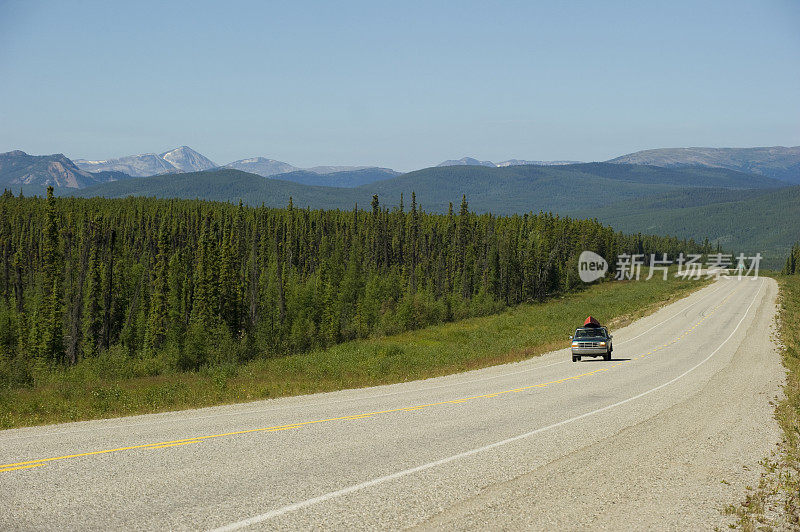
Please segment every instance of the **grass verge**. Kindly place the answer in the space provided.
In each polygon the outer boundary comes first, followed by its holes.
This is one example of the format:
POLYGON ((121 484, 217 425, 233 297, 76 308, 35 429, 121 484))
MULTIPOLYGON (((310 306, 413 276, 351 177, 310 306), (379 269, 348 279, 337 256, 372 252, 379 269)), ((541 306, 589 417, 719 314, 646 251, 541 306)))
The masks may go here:
POLYGON ((775 452, 761 462, 763 469, 759 484, 756 488, 750 488, 741 504, 727 506, 725 513, 735 517, 736 522, 730 524, 731 528, 738 528, 746 531, 763 530, 800 530, 800 329, 797 325, 800 320, 800 275, 775 275, 779 285, 779 301, 778 330, 782 352, 782 360, 787 372, 783 398, 777 403, 775 416, 783 432, 782 440, 775 452))
POLYGON ((166 411, 415 380, 521 360, 567 346, 567 336, 589 313, 616 329, 698 289, 707 282, 670 278, 666 280, 605 283, 589 287, 584 291, 541 303, 520 305, 499 314, 440 325, 392 336, 349 342, 327 349, 279 358, 256 360, 241 366, 218 366, 194 372, 132 377, 127 368, 136 363, 124 357, 107 354, 55 374, 47 383, 37 387, 0 390, 0 428, 8 428, 166 411))

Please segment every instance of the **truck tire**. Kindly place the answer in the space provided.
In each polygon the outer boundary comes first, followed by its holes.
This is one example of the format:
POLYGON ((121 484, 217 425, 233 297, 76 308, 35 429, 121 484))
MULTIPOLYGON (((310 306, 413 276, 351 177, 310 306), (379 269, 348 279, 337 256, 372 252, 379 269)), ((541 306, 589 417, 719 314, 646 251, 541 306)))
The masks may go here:
POLYGON ((611 358, 611 352, 610 350, 604 355, 603 356, 604 360, 609 361, 611 358))
POLYGON ((580 361, 580 356, 577 356, 573 355, 572 357, 572 361, 575 362, 580 361))

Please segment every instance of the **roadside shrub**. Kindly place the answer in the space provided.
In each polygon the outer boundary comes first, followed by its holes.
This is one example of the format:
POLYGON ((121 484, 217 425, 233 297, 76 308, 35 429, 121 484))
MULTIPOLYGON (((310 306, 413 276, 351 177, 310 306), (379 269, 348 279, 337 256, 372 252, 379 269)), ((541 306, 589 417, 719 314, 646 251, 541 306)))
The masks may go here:
POLYGON ((207 351, 206 347, 208 342, 207 335, 207 331, 204 325, 198 321, 191 324, 188 328, 184 347, 179 353, 177 360, 177 366, 180 371, 193 371, 198 369, 206 362, 207 356, 207 351))
POLYGON ((255 338, 253 334, 244 333, 240 341, 236 343, 237 349, 237 359, 241 362, 248 362, 259 356, 259 350, 255 338))
POLYGON ((152 377, 177 372, 178 368, 177 360, 179 356, 179 350, 173 345, 168 344, 155 353, 143 357, 139 357, 131 359, 131 370, 136 377, 152 377))
POLYGON ((9 356, 0 350, 0 387, 30 387, 34 385, 34 380, 30 370, 30 366, 24 356, 20 355, 9 356))
POLYGON ((198 321, 191 324, 188 329, 186 341, 182 350, 178 353, 176 366, 181 371, 195 371, 206 365, 216 366, 227 363, 237 364, 238 345, 234 340, 227 326, 223 324, 218 324, 207 326, 198 321))
POLYGON ((133 359, 128 356, 126 349, 119 345, 116 345, 103 352, 96 357, 84 359, 78 366, 91 369, 95 376, 92 380, 96 378, 115 380, 127 379, 139 376, 135 370, 135 363, 133 359))

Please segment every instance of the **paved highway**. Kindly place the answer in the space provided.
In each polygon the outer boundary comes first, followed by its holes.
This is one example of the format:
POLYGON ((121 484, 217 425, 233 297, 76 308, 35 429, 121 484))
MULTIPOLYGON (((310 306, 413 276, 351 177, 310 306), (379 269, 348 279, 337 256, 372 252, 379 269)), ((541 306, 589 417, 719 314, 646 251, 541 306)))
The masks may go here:
MULTIPOLYGON (((746 484, 757 484, 759 462, 780 437, 769 402, 779 394, 783 373, 772 337, 777 285, 772 279, 743 280, 723 279, 614 333, 614 360, 572 363, 567 349, 519 363, 411 383, 180 412, 4 431, 0 433, 0 529, 240 529, 374 528, 481 529, 711 528, 721 522, 720 506, 741 499, 746 484)), ((565 324, 565 340, 572 324, 565 324)))

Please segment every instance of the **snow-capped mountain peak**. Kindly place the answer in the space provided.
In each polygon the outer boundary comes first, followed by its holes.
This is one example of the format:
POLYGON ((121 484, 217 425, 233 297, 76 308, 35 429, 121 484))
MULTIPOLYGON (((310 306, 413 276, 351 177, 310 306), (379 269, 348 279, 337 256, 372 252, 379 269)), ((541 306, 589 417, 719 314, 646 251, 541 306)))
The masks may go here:
POLYGON ((215 163, 201 154, 193 150, 187 146, 182 146, 160 154, 160 157, 182 172, 202 171, 217 167, 215 163))
POLYGON ((495 163, 491 161, 483 161, 469 157, 464 157, 457 160, 447 160, 437 165, 438 167, 449 166, 462 166, 467 165, 493 167, 503 167, 523 165, 550 166, 572 164, 580 163, 577 161, 567 161, 563 160, 555 161, 525 160, 515 159, 511 159, 495 163))
POLYGON ((151 153, 132 155, 115 159, 99 160, 90 160, 78 159, 74 161, 78 167, 89 172, 112 171, 120 171, 134 177, 143 177, 162 174, 201 171, 217 167, 215 163, 187 146, 182 146, 159 154, 151 153))
POLYGON ((493 167, 496 165, 491 161, 481 161, 474 158, 468 157, 462 157, 461 159, 455 160, 447 160, 437 165, 438 167, 447 166, 463 166, 467 165, 478 166, 484 166, 493 167))
POLYGON ((298 170, 298 168, 290 164, 280 161, 263 157, 253 157, 232 162, 223 167, 230 168, 252 173, 266 177, 298 170))

